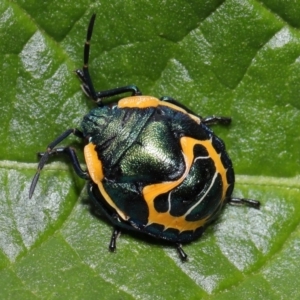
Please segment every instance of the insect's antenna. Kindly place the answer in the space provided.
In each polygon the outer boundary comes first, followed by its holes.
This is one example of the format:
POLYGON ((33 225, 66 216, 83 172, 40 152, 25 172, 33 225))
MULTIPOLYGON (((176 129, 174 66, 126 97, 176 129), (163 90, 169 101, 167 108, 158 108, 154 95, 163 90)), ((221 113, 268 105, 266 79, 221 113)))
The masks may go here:
POLYGON ((93 84, 91 80, 88 67, 90 51, 90 42, 92 35, 96 14, 93 14, 90 20, 90 21, 87 32, 86 41, 84 47, 84 56, 83 75, 85 80, 85 84, 87 85, 91 96, 93 100, 97 101, 97 95, 94 88, 93 84))

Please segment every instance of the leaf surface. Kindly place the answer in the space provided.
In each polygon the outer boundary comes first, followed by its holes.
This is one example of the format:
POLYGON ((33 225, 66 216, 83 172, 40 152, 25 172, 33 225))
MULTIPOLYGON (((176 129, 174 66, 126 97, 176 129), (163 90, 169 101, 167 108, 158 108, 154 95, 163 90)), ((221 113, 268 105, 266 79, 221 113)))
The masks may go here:
MULTIPOLYGON (((1 129, 0 170, 0 294, 2 299, 172 299, 300 299, 299 283, 300 217, 300 135, 300 60, 299 3, 292 1, 263 0, 189 1, 103 1, 99 2, 79 1, 16 1, 1 1, 0 7, 1 129), (260 210, 228 206, 217 221, 208 228, 202 238, 184 247, 189 256, 189 262, 182 264, 172 246, 138 235, 125 233, 119 238, 117 254, 109 253, 107 249, 112 227, 104 218, 93 215, 85 189, 85 182, 77 177, 67 159, 54 158, 44 169, 33 197, 28 199, 28 190, 37 166, 36 152, 45 150, 47 145, 66 129, 80 126, 81 118, 94 106, 83 94, 73 71, 83 65, 83 47, 89 18, 95 11, 97 15, 92 41, 90 63, 91 74, 97 91, 135 83, 144 93, 158 97, 165 95, 172 96, 202 116, 213 115, 232 116, 233 122, 229 127, 214 126, 214 130, 225 142, 236 171, 235 196, 259 199, 262 205, 260 210)), ((77 149, 82 162, 82 145, 71 136, 64 144, 73 144, 77 149)))

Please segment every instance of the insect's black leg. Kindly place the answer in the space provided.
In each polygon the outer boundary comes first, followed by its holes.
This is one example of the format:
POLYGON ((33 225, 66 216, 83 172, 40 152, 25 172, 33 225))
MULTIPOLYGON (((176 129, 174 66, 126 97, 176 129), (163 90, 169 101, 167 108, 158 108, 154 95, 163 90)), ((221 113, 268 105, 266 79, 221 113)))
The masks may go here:
POLYGON ((121 232, 120 228, 116 227, 113 230, 113 231, 109 245, 109 249, 111 252, 115 252, 116 250, 116 241, 119 236, 121 232))
POLYGON ((180 257, 180 258, 183 262, 187 261, 187 257, 188 257, 187 255, 182 248, 182 245, 180 243, 176 243, 175 245, 178 253, 180 257))
POLYGON ((260 202, 256 200, 251 199, 237 198, 229 198, 228 201, 229 204, 237 206, 245 205, 251 207, 258 209, 260 208, 260 202))
POLYGON ((216 116, 213 115, 213 116, 206 117, 204 118, 200 116, 195 114, 192 110, 187 107, 171 97, 165 96, 160 98, 161 101, 166 101, 170 103, 174 104, 179 107, 184 109, 185 110, 190 114, 198 116, 205 125, 212 125, 217 124, 228 125, 231 123, 231 119, 230 117, 216 116))
POLYGON ((47 162, 50 156, 51 156, 56 153, 64 153, 68 155, 71 159, 74 168, 77 173, 78 170, 77 174, 83 178, 87 179, 87 172, 85 176, 83 173, 86 173, 82 170, 80 171, 81 168, 76 155, 73 149, 69 147, 61 148, 54 149, 55 146, 65 139, 71 134, 73 134, 78 137, 83 138, 83 136, 82 132, 75 128, 76 129, 68 129, 52 142, 47 146, 47 148, 46 152, 38 154, 41 158, 39 162, 37 170, 35 175, 31 183, 30 189, 29 192, 29 198, 31 198, 35 189, 37 183, 40 175, 40 173, 43 168, 47 162))
POLYGON ((132 96, 135 96, 142 95, 142 93, 137 86, 134 85, 130 85, 116 88, 108 90, 100 91, 96 92, 96 99, 92 96, 89 87, 85 82, 86 81, 84 76, 85 76, 82 70, 76 70, 75 72, 84 84, 83 83, 82 88, 84 92, 87 96, 91 98, 100 106, 102 105, 102 102, 104 98, 106 98, 130 92, 132 96))
POLYGON ((82 88, 85 94, 96 102, 97 102, 100 107, 102 104, 102 99, 104 98, 113 96, 129 92, 131 92, 133 96, 142 94, 140 90, 134 85, 130 85, 109 90, 102 91, 96 92, 93 85, 90 75, 88 66, 89 62, 90 48, 90 42, 92 35, 95 19, 97 15, 93 14, 90 21, 87 32, 86 41, 84 47, 84 64, 82 70, 78 69, 75 72, 82 82, 82 88))
POLYGON ((213 116, 206 117, 201 119, 202 122, 206 125, 216 125, 214 124, 229 125, 231 122, 231 117, 217 116, 213 115, 213 116))
POLYGON ((201 120, 202 118, 202 117, 198 115, 197 115, 190 109, 186 106, 179 102, 173 98, 168 96, 164 96, 160 98, 161 101, 165 101, 173 104, 183 109, 190 114, 191 114, 198 116, 201 120))
POLYGON ((100 99, 113 96, 118 95, 129 92, 133 93, 132 94, 132 96, 142 95, 142 94, 138 87, 134 85, 127 85, 129 86, 119 87, 114 89, 97 92, 97 96, 99 100, 100 99))
POLYGON ((42 152, 38 153, 39 158, 40 157, 42 157, 46 154, 50 156, 48 157, 55 155, 62 155, 60 154, 66 155, 70 158, 71 162, 72 165, 74 170, 79 177, 86 180, 90 178, 88 172, 82 169, 75 150, 74 148, 67 146, 69 147, 63 147, 55 148, 50 152, 42 152))
POLYGON ((70 129, 69 129, 64 132, 47 146, 47 152, 49 148, 49 152, 50 151, 57 145, 62 141, 68 137, 68 136, 72 134, 79 138, 83 139, 84 137, 82 132, 76 128, 72 128, 70 129))

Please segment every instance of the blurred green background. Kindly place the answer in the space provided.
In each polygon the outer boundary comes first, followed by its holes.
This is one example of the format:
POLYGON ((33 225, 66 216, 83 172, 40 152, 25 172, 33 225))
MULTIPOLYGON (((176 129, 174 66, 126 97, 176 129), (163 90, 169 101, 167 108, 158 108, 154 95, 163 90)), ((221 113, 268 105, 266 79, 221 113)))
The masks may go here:
MULTIPOLYGON (((0 6, 0 89, 1 124, 0 139, 0 295, 2 299, 253 299, 300 299, 299 283, 300 217, 300 30, 300 2, 287 0, 243 1, 193 0, 111 1, 1 1, 0 6), (36 152, 44 150, 48 143, 66 129, 80 126, 81 118, 94 106, 82 93, 79 82, 73 71, 83 65, 83 47, 88 23, 92 13, 97 13, 91 49, 90 67, 95 86, 99 90, 135 83, 144 93, 158 97, 165 95, 172 96, 202 116, 217 115, 233 116, 232 126, 227 127, 215 126, 214 131, 224 140, 235 167, 236 177, 235 196, 247 197, 261 200, 261 210, 228 206, 217 221, 209 227, 202 238, 184 247, 189 256, 189 262, 181 263, 173 246, 125 232, 118 241, 118 252, 112 255, 107 249, 112 227, 106 220, 91 213, 85 189, 85 182, 77 178, 67 160, 53 161, 44 170, 33 198, 28 200, 28 190, 37 165, 36 152)), ((73 137, 64 142, 72 144, 80 150, 82 146, 73 137)))

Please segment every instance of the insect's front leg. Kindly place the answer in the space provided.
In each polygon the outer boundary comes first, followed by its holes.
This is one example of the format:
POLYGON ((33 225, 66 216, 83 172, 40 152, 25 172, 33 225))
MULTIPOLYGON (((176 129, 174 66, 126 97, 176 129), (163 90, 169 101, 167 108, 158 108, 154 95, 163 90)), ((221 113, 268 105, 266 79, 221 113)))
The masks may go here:
POLYGON ((75 171, 80 177, 84 179, 88 179, 89 177, 88 173, 81 169, 77 156, 74 149, 70 147, 65 147, 55 148, 56 146, 70 135, 72 134, 82 139, 84 138, 83 134, 79 129, 73 128, 65 131, 57 138, 48 145, 46 151, 38 154, 41 159, 40 159, 36 173, 31 183, 29 194, 29 198, 31 198, 34 192, 36 186, 39 179, 40 173, 47 162, 49 158, 55 154, 66 154, 71 160, 73 167, 75 171))

